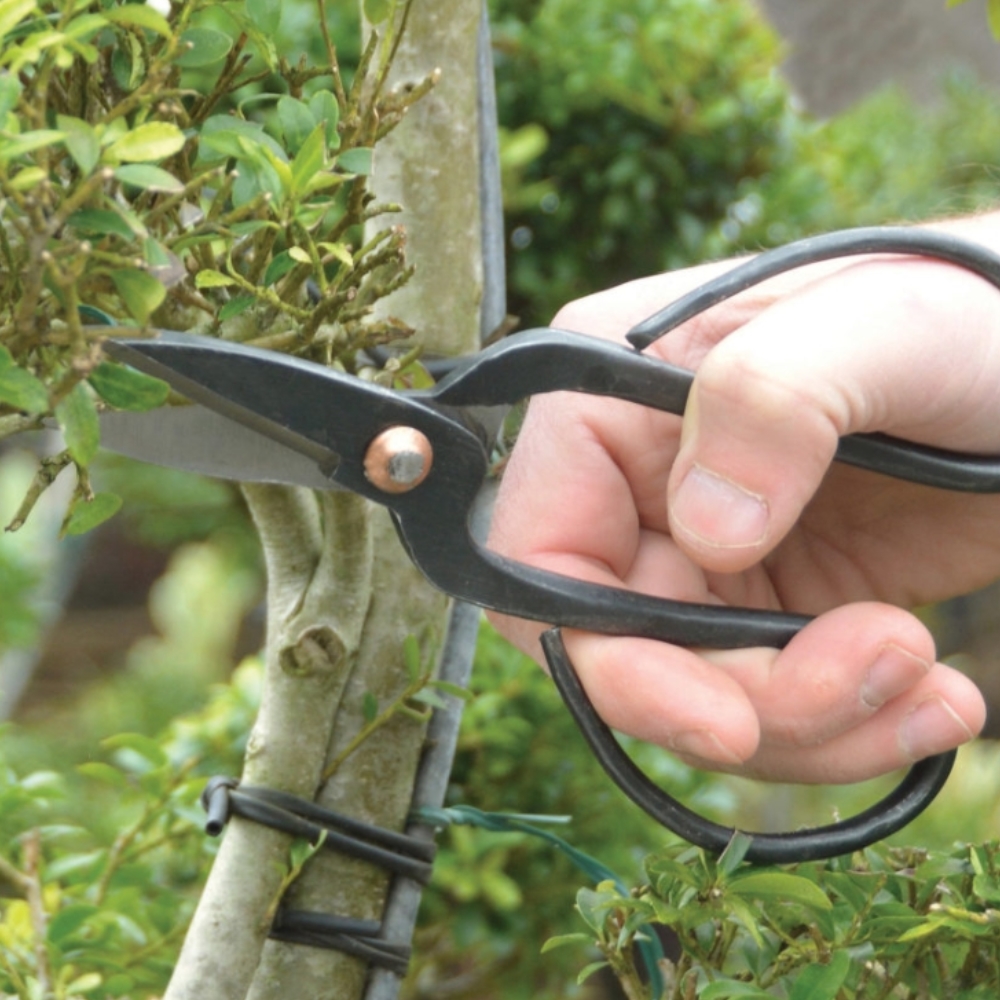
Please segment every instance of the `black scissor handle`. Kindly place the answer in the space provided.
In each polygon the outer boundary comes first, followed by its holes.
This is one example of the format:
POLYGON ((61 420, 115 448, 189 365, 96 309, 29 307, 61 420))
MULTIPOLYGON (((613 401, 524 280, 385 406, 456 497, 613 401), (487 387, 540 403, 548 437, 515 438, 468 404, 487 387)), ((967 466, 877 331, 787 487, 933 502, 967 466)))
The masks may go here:
MULTIPOLYGON (((829 858, 852 853, 886 837, 908 824, 930 804, 948 779, 957 752, 951 751, 916 762, 894 791, 855 817, 825 826, 780 833, 748 833, 752 842, 745 856, 748 861, 760 864, 782 864, 829 858)), ((717 824, 688 809, 652 782, 628 757, 592 704, 567 653, 559 628, 544 632, 541 641, 551 675, 567 707, 596 758, 619 788, 652 818, 688 842, 717 854, 722 852, 737 830, 717 824)))

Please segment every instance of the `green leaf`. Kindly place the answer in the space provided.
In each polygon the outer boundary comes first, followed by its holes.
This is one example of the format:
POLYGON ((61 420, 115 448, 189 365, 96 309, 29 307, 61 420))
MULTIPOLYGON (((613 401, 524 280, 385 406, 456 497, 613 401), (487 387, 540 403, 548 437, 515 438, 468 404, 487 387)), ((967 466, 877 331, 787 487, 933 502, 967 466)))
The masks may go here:
POLYGON ((717 862, 718 870, 722 876, 727 878, 735 872, 742 863, 753 842, 752 836, 735 829, 729 842, 717 862))
POLYGON ((0 41, 26 17, 36 10, 35 0, 6 0, 0 4, 0 41))
POLYGON ((300 194, 305 192, 308 184, 316 174, 323 169, 325 158, 325 137, 324 124, 316 125, 299 148, 291 165, 292 181, 291 185, 293 194, 300 194))
POLYGON ((94 402, 84 383, 78 383, 70 393, 56 406, 55 413, 62 431, 66 445, 74 461, 83 466, 87 466, 94 457, 98 449, 100 437, 99 420, 94 402))
POLYGON ((245 204, 260 193, 269 194, 278 203, 282 203, 291 185, 291 172, 283 156, 277 156, 267 147, 260 145, 254 151, 239 161, 240 174, 233 188, 233 200, 236 207, 245 204))
POLYGON ((159 271, 177 266, 178 260, 164 245, 151 237, 144 239, 143 254, 147 264, 154 270, 159 271))
POLYGON ((278 30, 280 24, 282 11, 282 0, 247 0, 246 5, 247 14, 251 22, 265 34, 273 36, 278 30))
POLYGON ((218 321, 224 322, 239 315, 248 309, 255 301, 255 297, 249 294, 245 294, 233 298, 219 309, 218 314, 218 321))
POLYGON ((472 700, 474 696, 471 691, 456 684, 442 680, 434 680, 430 682, 430 686, 451 696, 459 699, 465 702, 472 700))
MULTIPOLYGON (((74 880, 95 881, 98 873, 103 869, 107 859, 107 850, 102 849, 79 854, 56 855, 46 867, 46 877, 54 883, 68 878, 74 880)), ((86 773, 84 769, 90 766, 85 764, 77 766, 77 772, 86 773)), ((126 787, 125 776, 121 776, 121 787, 126 787)))
POLYGON ((176 64, 185 68, 198 68, 211 65, 223 59, 231 50, 234 40, 222 32, 211 28, 195 27, 187 30, 181 37, 181 45, 189 48, 175 59, 176 64))
MULTIPOLYGON (((323 190, 346 183, 352 175, 334 173, 326 170, 320 170, 307 182, 303 194, 310 195, 323 190)), ((299 218, 302 218, 301 213, 299 218)))
POLYGON ((126 776, 118 769, 104 762, 92 761, 81 764, 76 767, 77 772, 85 776, 119 788, 125 788, 128 784, 126 776))
POLYGON ((166 753, 157 741, 143 734, 137 733, 120 733, 104 739, 100 742, 102 747, 109 750, 128 749, 138 754, 157 768, 162 767, 170 762, 166 753))
POLYGON ((410 700, 416 702, 423 704, 435 709, 446 710, 447 706, 441 697, 433 690, 429 688, 424 688, 412 696, 410 700))
POLYGON ((778 871, 765 871, 735 876, 727 883, 726 892, 738 895, 745 898, 799 903, 810 908, 824 911, 832 909, 832 903, 820 887, 805 877, 778 871))
POLYGON ((131 976, 125 973, 117 973, 108 977, 103 984, 103 992, 105 996, 112 997, 124 997, 134 991, 136 983, 135 979, 131 976))
POLYGON ((167 171, 159 167, 145 163, 136 163, 118 167, 115 171, 115 176, 119 181, 141 189, 174 193, 183 190, 183 183, 167 171))
POLYGON ((378 715, 379 708, 377 698, 370 691, 364 693, 362 704, 362 710, 364 721, 369 724, 373 722, 378 715))
POLYGON ((0 73, 0 127, 6 117, 16 106, 22 92, 23 87, 17 76, 8 72, 0 73))
POLYGON ((312 264, 312 259, 307 251, 303 248, 296 246, 292 246, 287 251, 289 255, 295 262, 303 264, 312 264))
POLYGON ((294 840, 289 850, 289 854, 292 867, 296 870, 301 869, 307 860, 316 853, 322 845, 325 840, 325 832, 315 844, 305 838, 298 838, 294 840))
POLYGON ((102 984, 103 980, 101 975, 96 972, 89 972, 78 977, 68 984, 65 988, 67 996, 76 995, 94 990, 102 984))
POLYGON ((349 269, 353 269, 354 261, 350 249, 347 245, 341 243, 321 242, 319 245, 320 249, 324 250, 349 269))
POLYGON ((0 400, 14 408, 32 414, 41 414, 49 409, 48 393, 43 383, 30 372, 7 362, 0 370, 0 400))
POLYGON ((235 284, 235 279, 216 270, 206 268, 198 272, 195 276, 195 286, 200 289, 204 288, 227 287, 235 284))
POLYGON ((167 39, 172 38, 172 31, 168 22, 164 16, 146 4, 140 3, 128 3, 117 7, 110 7, 102 11, 102 16, 112 23, 151 30, 167 39))
POLYGON ((39 167, 25 167, 17 172, 16 174, 9 182, 12 189, 20 191, 25 191, 35 187, 49 176, 48 171, 39 167))
POLYGON ((141 43, 133 34, 129 33, 123 38, 124 43, 116 46, 112 52, 111 63, 112 76, 119 87, 125 92, 130 93, 136 89, 142 81, 146 67, 141 43))
POLYGON ((1000 0, 988 0, 987 15, 989 25, 994 38, 1000 40, 1000 0))
POLYGON ((264 131, 262 126, 230 115, 214 115, 207 119, 202 127, 199 138, 199 160, 211 161, 219 158, 209 154, 218 153, 224 157, 243 158, 255 147, 263 145, 269 147, 276 155, 283 156, 284 152, 279 143, 264 131), (252 143, 252 147, 248 147, 238 141, 240 137, 252 143))
POLYGON ((116 161, 143 162, 163 159, 176 153, 184 146, 185 140, 183 132, 174 124, 165 122, 150 122, 131 130, 112 143, 106 152, 109 159, 116 161))
POLYGON ((20 134, 11 138, 0 138, 0 164, 6 163, 12 159, 25 154, 54 144, 63 141, 65 137, 62 131, 47 129, 40 129, 20 134))
POLYGON ((576 945, 578 944, 589 945, 593 943, 593 936, 582 932, 554 936, 546 940, 542 946, 540 953, 545 954, 558 948, 568 945, 576 945))
POLYGON ((374 25, 380 24, 388 18, 393 8, 393 0, 364 0, 363 6, 365 18, 374 25))
POLYGON ((83 209, 72 214, 68 220, 69 225, 82 235, 95 236, 115 235, 127 241, 131 241, 136 235, 123 217, 114 211, 97 209, 83 209))
POLYGON ((295 98, 283 95, 277 102, 277 110, 288 151, 293 154, 300 150, 306 141, 316 128, 317 124, 312 112, 307 104, 295 98))
POLYGON ((337 129, 340 117, 340 106, 334 94, 327 90, 319 90, 309 100, 309 107, 316 121, 325 126, 325 134, 327 145, 332 149, 336 149, 341 141, 337 129))
POLYGON ((79 903, 68 906, 51 918, 47 930, 47 939, 54 944, 58 944, 78 930, 90 917, 99 912, 99 908, 91 904, 79 903))
POLYGON ((408 678, 412 682, 416 682, 423 672, 422 658, 419 641, 416 636, 410 633, 403 640, 402 647, 403 659, 408 678))
POLYGON ((760 915, 756 908, 751 906, 744 900, 736 896, 728 896, 726 904, 732 913, 744 926, 759 950, 764 950, 765 944, 759 927, 760 915))
POLYGON ((171 388, 166 382, 121 364, 109 362, 103 362, 90 373, 89 382, 101 398, 118 409, 137 412, 144 412, 155 408, 165 403, 171 388))
POLYGON ((593 962, 584 967, 578 975, 576 981, 577 985, 581 985, 592 975, 601 969, 609 965, 607 961, 602 960, 593 962))
POLYGON ((372 173, 372 149, 363 147, 359 147, 343 151, 337 158, 337 165, 348 174, 366 176, 372 173))
POLYGON ((602 932, 608 913, 613 909, 617 902, 617 896, 612 893, 586 888, 582 888, 577 892, 576 901, 577 909, 586 924, 598 935, 602 932))
POLYGON ((79 498, 74 501, 62 528, 61 534, 65 537, 82 535, 94 529, 115 515, 122 506, 122 498, 115 494, 107 492, 96 493, 90 500, 79 498))
POLYGON ((136 269, 124 269, 112 272, 111 276, 117 290, 130 314, 140 323, 146 324, 152 314, 163 301, 166 295, 166 290, 163 285, 147 272, 136 269))
POLYGON ((797 978, 789 994, 789 1000, 836 1000, 836 996, 847 977, 850 970, 851 959, 847 950, 839 950, 834 953, 828 965, 813 964, 806 967, 797 978))
POLYGON ((283 251, 273 257, 264 274, 263 283, 265 287, 272 285, 295 267, 295 262, 291 257, 287 251, 283 251))
POLYGON ((56 125, 65 135, 65 145, 74 161, 84 176, 88 176, 100 160, 100 143, 96 132, 90 124, 80 118, 64 115, 56 115, 56 125))
POLYGON ((933 917, 925 922, 905 930, 898 934, 896 941, 903 943, 916 940, 934 934, 947 924, 946 919, 933 917))

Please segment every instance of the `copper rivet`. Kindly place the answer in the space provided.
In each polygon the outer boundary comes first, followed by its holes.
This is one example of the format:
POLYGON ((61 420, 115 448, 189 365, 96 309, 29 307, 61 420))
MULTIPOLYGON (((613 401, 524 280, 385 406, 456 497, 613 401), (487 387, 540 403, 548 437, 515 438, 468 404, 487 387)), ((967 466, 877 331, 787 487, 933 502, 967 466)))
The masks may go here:
POLYGON ((433 459, 433 450, 429 439, 417 429, 405 426, 396 426, 383 431, 373 439, 365 453, 364 469, 367 479, 384 492, 394 494, 405 493, 422 483, 430 471, 433 459))

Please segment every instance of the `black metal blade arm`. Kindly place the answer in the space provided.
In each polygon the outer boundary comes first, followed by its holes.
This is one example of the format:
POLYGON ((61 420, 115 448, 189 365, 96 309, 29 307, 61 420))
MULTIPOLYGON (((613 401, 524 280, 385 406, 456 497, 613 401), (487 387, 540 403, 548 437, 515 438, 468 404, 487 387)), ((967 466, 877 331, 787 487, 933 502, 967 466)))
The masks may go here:
MULTIPOLYGON (((425 398, 454 407, 509 405, 533 395, 563 390, 622 399, 676 415, 683 414, 695 373, 647 356, 614 343, 580 334, 552 329, 537 329, 512 336, 489 349, 459 363, 425 398)), ((1000 492, 1000 457, 954 452, 875 433, 851 435, 841 439, 835 460, 913 483, 956 491, 982 493, 1000 492)), ((657 316, 668 315, 669 330, 698 311, 684 304, 689 300, 703 309, 746 287, 743 281, 724 282, 730 275, 716 280, 725 287, 726 295, 709 294, 710 286, 697 290, 657 316)), ((760 271, 767 277, 780 272, 767 266, 760 271)), ((658 337, 667 331, 657 324, 658 337)))
MULTIPOLYGON (((932 802, 948 778, 955 759, 955 750, 923 760, 914 765, 894 791, 853 818, 817 828, 779 833, 750 833, 752 841, 745 860, 761 864, 782 864, 823 859, 852 853, 888 836, 907 825, 932 802)), ((722 853, 736 830, 714 823, 688 809, 650 781, 629 758, 592 705, 567 654, 559 629, 553 629, 542 635, 542 645, 555 684, 588 745, 609 776, 628 797, 654 819, 685 840, 714 853, 722 853)))

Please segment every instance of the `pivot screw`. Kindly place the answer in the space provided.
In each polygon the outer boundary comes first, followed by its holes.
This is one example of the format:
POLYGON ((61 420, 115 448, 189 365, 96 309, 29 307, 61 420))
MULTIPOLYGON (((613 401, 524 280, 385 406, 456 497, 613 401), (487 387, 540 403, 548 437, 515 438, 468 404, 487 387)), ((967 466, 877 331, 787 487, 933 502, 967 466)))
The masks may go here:
POLYGON ((408 492, 422 483, 429 473, 433 462, 433 450, 428 437, 415 428, 404 426, 394 426, 382 432, 374 438, 367 448, 364 461, 364 469, 367 479, 384 493, 397 494, 408 492))

